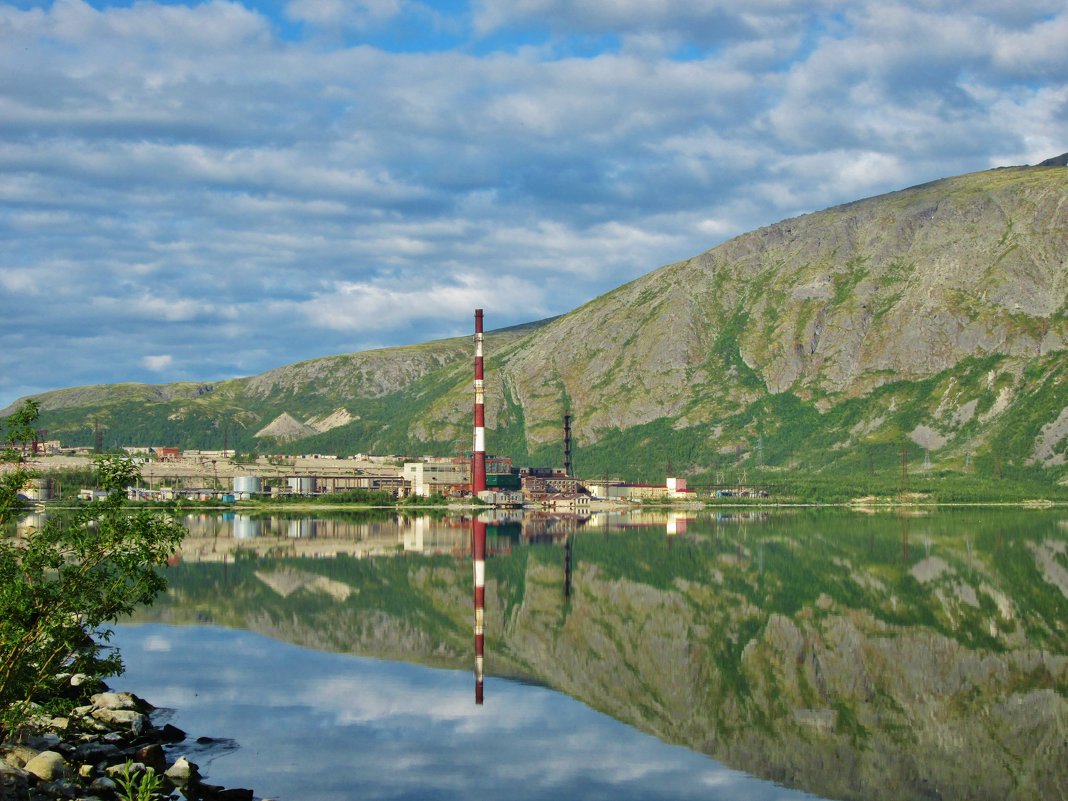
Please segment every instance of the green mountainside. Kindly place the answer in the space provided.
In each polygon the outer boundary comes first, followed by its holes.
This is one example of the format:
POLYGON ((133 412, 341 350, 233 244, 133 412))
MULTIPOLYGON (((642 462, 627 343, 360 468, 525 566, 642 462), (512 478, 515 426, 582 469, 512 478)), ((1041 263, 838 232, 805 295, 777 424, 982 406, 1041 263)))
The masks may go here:
MULTIPOLYGON (((1061 384, 1068 375, 1068 168, 1058 165, 998 169, 944 180, 794 218, 743 235, 691 259, 663 267, 555 319, 487 335, 487 437, 490 450, 526 463, 560 464, 562 413, 572 412, 577 473, 661 480, 666 471, 712 479, 727 471, 782 468, 809 471, 892 472, 904 458, 944 470, 1063 479, 1068 473, 1068 395, 1061 384)), ((455 453, 470 448, 472 347, 468 338, 310 360, 248 378, 209 384, 103 386, 44 393, 41 426, 65 443, 92 444, 94 419, 107 428, 106 443, 220 448, 226 435, 231 447, 262 452, 455 453)))

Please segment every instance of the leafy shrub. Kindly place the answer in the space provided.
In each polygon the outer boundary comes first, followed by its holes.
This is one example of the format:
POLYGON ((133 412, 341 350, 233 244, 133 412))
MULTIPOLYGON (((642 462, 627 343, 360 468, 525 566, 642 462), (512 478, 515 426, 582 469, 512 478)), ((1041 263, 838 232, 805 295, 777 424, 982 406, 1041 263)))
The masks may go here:
POLYGON ((96 679, 121 672, 121 661, 115 652, 103 654, 99 641, 106 641, 111 632, 103 627, 141 604, 150 603, 166 584, 156 570, 175 551, 185 531, 172 515, 147 510, 128 511, 124 491, 139 478, 137 467, 125 456, 106 456, 96 461, 100 484, 108 493, 103 499, 87 504, 65 517, 51 515, 40 529, 24 539, 7 536, 0 538, 0 735, 16 728, 26 719, 33 703, 49 703, 62 696, 69 674, 80 673, 96 679))

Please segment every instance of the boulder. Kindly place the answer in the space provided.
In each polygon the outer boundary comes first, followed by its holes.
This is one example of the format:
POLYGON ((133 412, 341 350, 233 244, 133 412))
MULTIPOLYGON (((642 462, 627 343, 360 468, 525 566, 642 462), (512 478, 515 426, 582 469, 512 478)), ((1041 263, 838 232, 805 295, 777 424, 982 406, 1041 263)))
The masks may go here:
POLYGON ((5 744, 4 750, 0 753, 0 762, 4 762, 11 767, 23 768, 28 761, 34 757, 44 749, 38 748, 33 748, 27 745, 19 744, 13 744, 9 745, 5 744))
POLYGON ((74 755, 77 760, 87 762, 99 762, 105 760, 110 760, 118 757, 121 753, 120 748, 115 744, 98 741, 92 741, 79 745, 75 750, 74 755))
POLYGON ((128 775, 132 776, 143 773, 148 769, 143 763, 135 762, 129 762, 111 766, 106 769, 105 773, 110 778, 128 775))
POLYGON ((0 799, 19 799, 27 797, 30 774, 19 767, 10 764, 0 758, 0 799))
POLYGON ((178 758, 170 768, 165 771, 165 776, 175 782, 181 784, 199 777, 199 770, 197 765, 188 761, 185 756, 178 758))
POLYGON ((117 708, 99 708, 92 713, 92 717, 98 721, 107 725, 130 730, 135 735, 139 735, 147 726, 148 720, 145 715, 133 709, 117 708))
POLYGON ((158 744, 150 744, 139 749, 135 752, 134 759, 152 768, 158 773, 165 773, 168 767, 166 756, 162 747, 158 744))
POLYGON ((82 795, 82 789, 79 783, 64 779, 60 779, 55 781, 44 783, 38 786, 38 790, 49 796, 56 798, 65 798, 74 799, 82 795))
POLYGON ((43 751, 28 761, 23 769, 43 781, 49 782, 64 778, 68 773, 68 767, 62 755, 54 751, 43 751))
POLYGON ((254 794, 252 790, 241 788, 224 788, 220 786, 205 784, 201 784, 197 786, 197 794, 202 801, 254 801, 254 794))
POLYGON ((89 791, 93 793, 98 793, 106 796, 117 792, 118 788, 117 783, 109 777, 97 777, 89 786, 89 791))
POLYGON ((151 711, 152 706, 132 693, 124 692, 104 692, 95 694, 90 698, 96 710, 108 709, 117 710, 135 710, 143 712, 151 711))
POLYGON ((168 723, 163 726, 158 732, 159 736, 164 742, 175 743, 185 740, 187 735, 184 731, 179 728, 168 723))

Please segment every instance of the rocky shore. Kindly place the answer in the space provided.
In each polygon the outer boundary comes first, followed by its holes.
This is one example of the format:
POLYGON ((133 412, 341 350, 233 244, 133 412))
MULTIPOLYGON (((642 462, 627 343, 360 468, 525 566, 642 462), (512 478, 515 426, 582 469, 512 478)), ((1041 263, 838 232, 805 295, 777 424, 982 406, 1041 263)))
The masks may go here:
POLYGON ((170 724, 156 725, 153 721, 154 706, 128 692, 99 692, 86 698, 86 703, 73 709, 69 715, 55 718, 41 712, 13 738, 0 744, 0 801, 50 801, 57 799, 80 801, 148 801, 152 799, 185 799, 189 801, 254 801, 253 790, 218 787, 202 780, 196 764, 183 757, 183 746, 204 745, 206 738, 190 742, 185 732, 170 724))

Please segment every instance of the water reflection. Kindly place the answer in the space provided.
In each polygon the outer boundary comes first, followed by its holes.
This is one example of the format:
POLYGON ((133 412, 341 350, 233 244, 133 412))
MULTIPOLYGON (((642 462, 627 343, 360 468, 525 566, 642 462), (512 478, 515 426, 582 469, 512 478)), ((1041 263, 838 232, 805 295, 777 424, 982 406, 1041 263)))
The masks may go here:
MULTIPOLYGON (((288 537, 294 518, 260 518, 258 537, 242 539, 220 519, 197 521, 182 564, 171 572, 171 593, 145 615, 176 622, 225 622, 316 647, 469 670, 474 629, 476 702, 487 674, 548 685, 666 741, 686 744, 750 772, 833 798, 1061 798, 1068 783, 1068 700, 1068 532, 1061 512, 944 512, 925 515, 792 512, 788 513, 650 513, 623 517, 558 515, 494 516, 491 521, 462 518, 315 518, 300 537, 288 537)), ((494 690, 492 709, 508 713, 494 690)))
POLYGON ((247 632, 211 627, 190 628, 150 625, 120 627, 115 639, 130 666, 122 685, 177 713, 172 721, 185 731, 236 740, 238 751, 220 756, 215 750, 192 756, 213 783, 255 789, 257 796, 289 801, 360 801, 503 799, 513 801, 801 801, 810 796, 755 779, 684 748, 661 743, 563 695, 532 685, 490 679, 493 704, 481 708, 470 703, 469 673, 306 650, 247 632))

